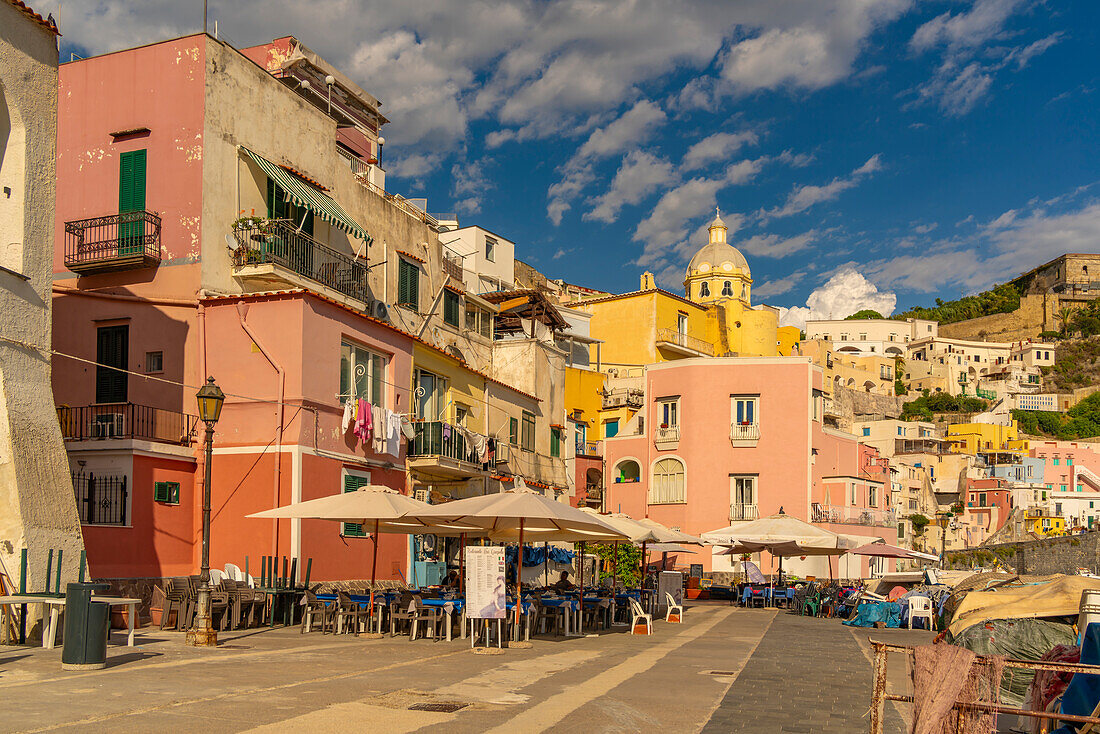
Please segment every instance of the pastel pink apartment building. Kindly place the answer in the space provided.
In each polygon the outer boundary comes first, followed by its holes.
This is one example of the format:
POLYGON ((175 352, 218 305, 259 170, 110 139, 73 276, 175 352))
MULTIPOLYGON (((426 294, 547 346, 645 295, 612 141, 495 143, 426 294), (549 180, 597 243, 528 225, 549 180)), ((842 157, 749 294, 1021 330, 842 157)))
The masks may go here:
MULTIPOLYGON (((822 370, 803 357, 772 357, 764 358, 694 358, 647 366, 644 383, 645 409, 615 437, 605 440, 605 458, 608 471, 605 508, 635 517, 647 517, 695 535, 782 512, 838 533, 897 543, 897 518, 892 510, 888 461, 855 437, 822 425, 822 370)), ((701 562, 706 570, 731 570, 731 558, 707 549, 674 557, 677 567, 701 562)), ((829 576, 828 562, 820 558, 784 560, 784 569, 798 574, 829 576)), ((849 556, 833 561, 833 574, 842 577, 864 577, 870 570, 867 559, 849 556)), ((766 574, 776 567, 765 553, 760 565, 766 574)))

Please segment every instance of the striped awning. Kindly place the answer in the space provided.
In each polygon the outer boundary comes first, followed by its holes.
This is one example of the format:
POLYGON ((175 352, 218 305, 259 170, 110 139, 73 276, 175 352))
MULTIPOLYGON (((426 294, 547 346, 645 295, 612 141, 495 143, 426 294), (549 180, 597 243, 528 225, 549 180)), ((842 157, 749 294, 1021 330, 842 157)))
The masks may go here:
POLYGON ((373 238, 343 210, 341 206, 330 196, 284 169, 241 145, 241 150, 246 154, 299 205, 307 207, 324 220, 369 244, 373 238))

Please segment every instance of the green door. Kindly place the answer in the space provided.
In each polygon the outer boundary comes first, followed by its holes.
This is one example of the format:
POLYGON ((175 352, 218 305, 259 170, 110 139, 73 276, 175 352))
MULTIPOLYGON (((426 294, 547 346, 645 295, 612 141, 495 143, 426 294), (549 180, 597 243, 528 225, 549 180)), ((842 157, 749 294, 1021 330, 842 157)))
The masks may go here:
POLYGON ((121 153, 120 160, 119 209, 120 215, 118 248, 120 256, 125 255, 142 254, 144 247, 144 219, 139 214, 145 210, 146 202, 146 149, 121 153))

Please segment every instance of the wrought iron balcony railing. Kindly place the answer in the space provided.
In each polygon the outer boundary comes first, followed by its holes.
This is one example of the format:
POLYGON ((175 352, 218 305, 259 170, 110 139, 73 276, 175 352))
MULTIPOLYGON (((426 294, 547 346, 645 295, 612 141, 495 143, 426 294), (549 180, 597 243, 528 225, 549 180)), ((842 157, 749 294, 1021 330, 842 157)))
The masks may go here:
POLYGON ((292 222, 284 220, 268 220, 249 226, 240 226, 234 229, 233 234, 239 246, 232 253, 233 264, 236 268, 267 264, 278 265, 349 297, 364 301, 368 299, 366 262, 331 248, 298 231, 292 222))
POLYGON ((662 342, 675 345, 684 349, 704 354, 708 356, 714 356, 714 345, 702 339, 697 338, 670 328, 658 328, 656 338, 658 343, 662 342))
POLYGON ((868 526, 891 527, 898 523, 896 511, 847 506, 823 505, 812 503, 811 521, 815 523, 847 524, 868 526))
POLYGON ((198 418, 194 415, 129 403, 115 403, 72 407, 61 405, 56 408, 63 438, 69 440, 135 439, 186 446, 193 444, 198 418))
POLYGON ((408 458, 443 457, 480 466, 481 462, 476 450, 456 428, 441 421, 414 422, 414 437, 407 452, 408 458))
POLYGON ((149 211, 132 211, 73 221, 65 223, 65 246, 64 265, 71 271, 80 274, 88 274, 150 267, 159 264, 161 257, 160 247, 161 217, 149 211))

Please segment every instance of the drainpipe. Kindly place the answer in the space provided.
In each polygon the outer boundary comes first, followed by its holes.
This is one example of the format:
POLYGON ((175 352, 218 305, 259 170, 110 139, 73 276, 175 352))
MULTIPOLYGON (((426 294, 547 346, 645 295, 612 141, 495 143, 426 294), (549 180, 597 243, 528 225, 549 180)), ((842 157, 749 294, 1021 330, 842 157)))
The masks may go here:
MULTIPOLYGON (((279 507, 279 500, 281 477, 281 453, 283 437, 285 382, 285 370, 274 360, 248 325, 246 319, 249 308, 248 304, 242 301, 236 304, 240 325, 242 329, 256 345, 260 352, 276 372, 279 378, 277 411, 278 415, 278 423, 276 440, 273 491, 273 507, 279 507)), ((274 520, 272 531, 272 555, 277 556, 279 535, 278 526, 278 520, 274 520)))

